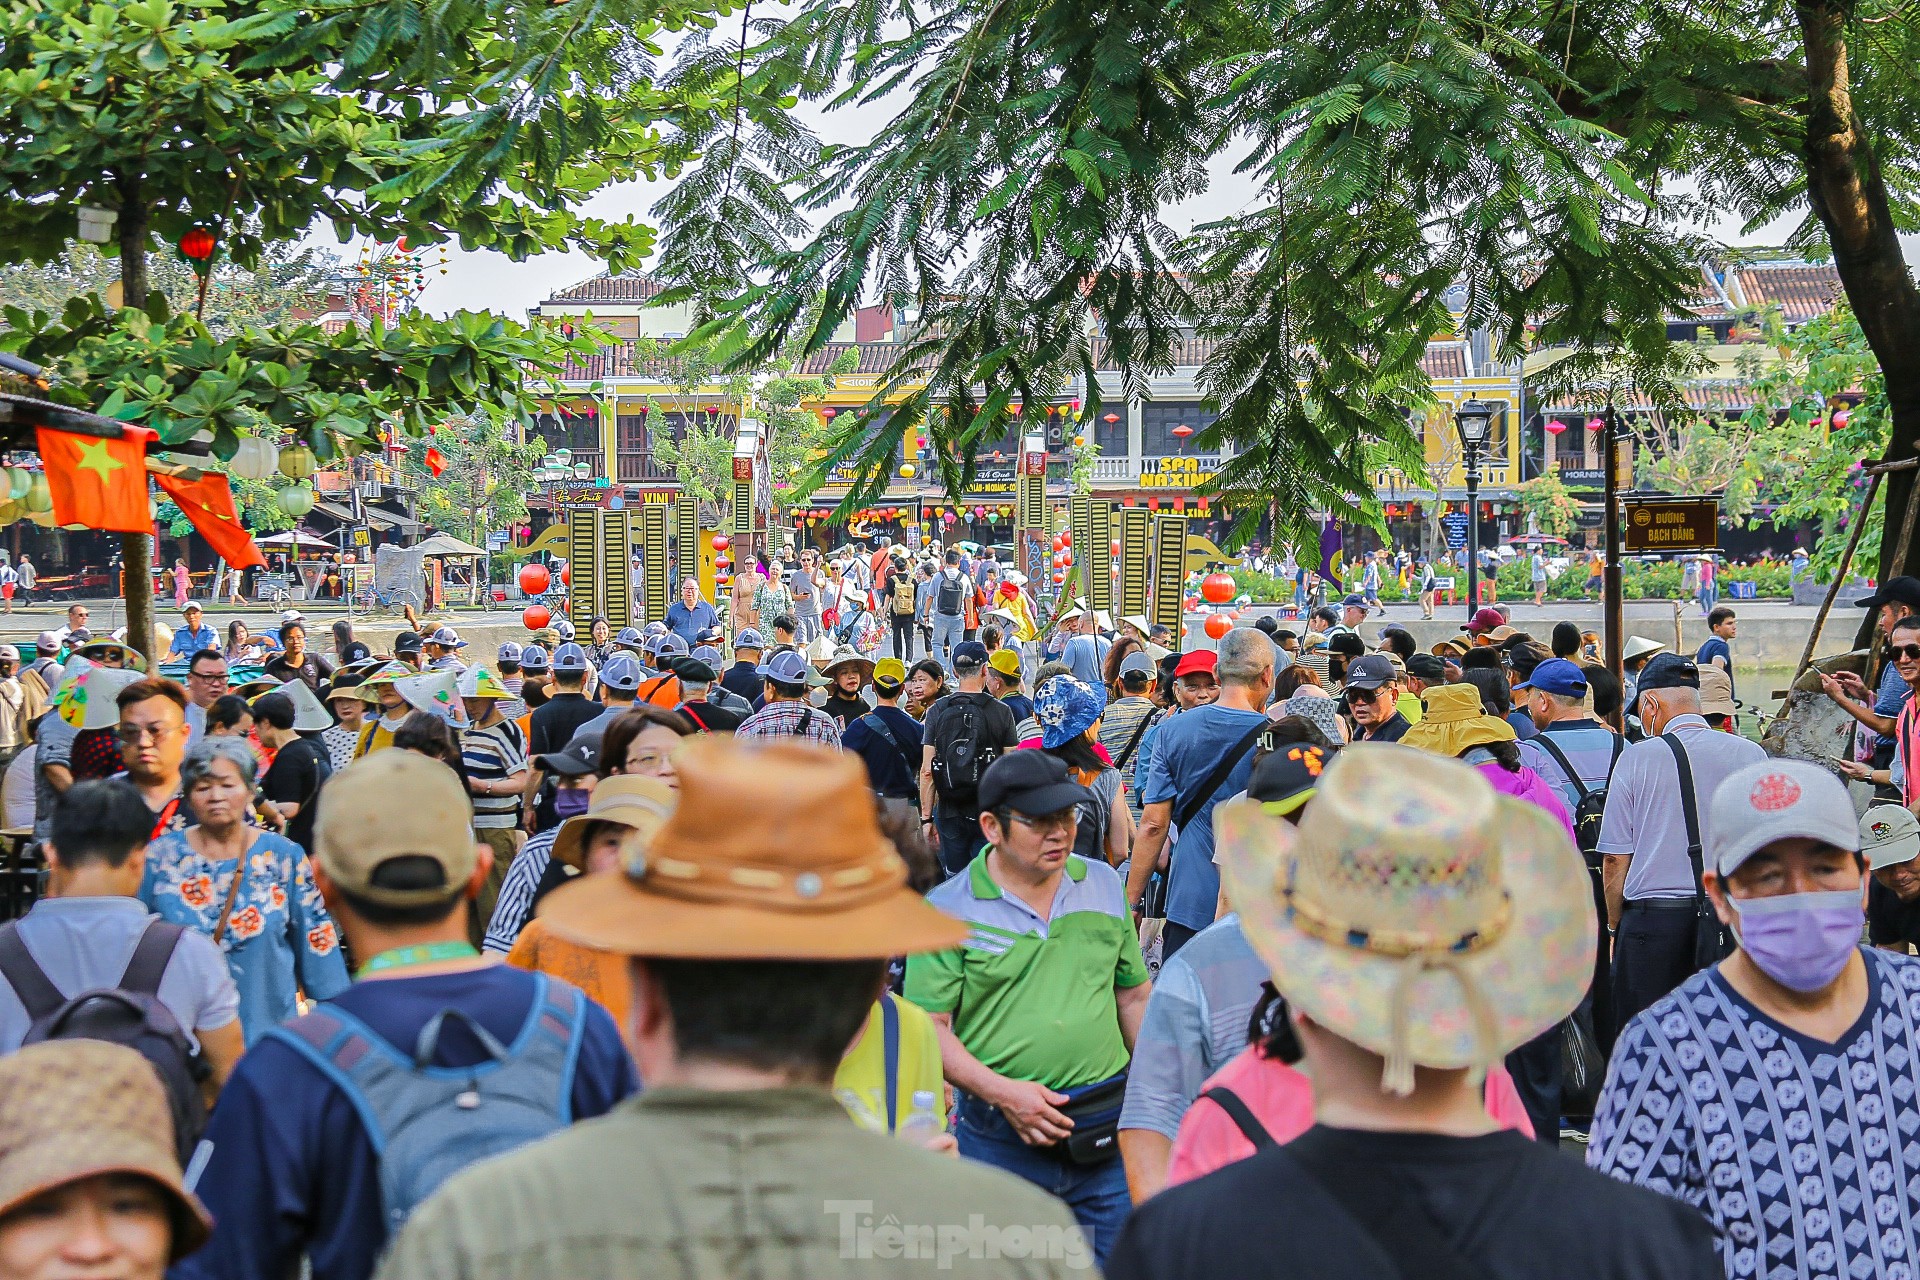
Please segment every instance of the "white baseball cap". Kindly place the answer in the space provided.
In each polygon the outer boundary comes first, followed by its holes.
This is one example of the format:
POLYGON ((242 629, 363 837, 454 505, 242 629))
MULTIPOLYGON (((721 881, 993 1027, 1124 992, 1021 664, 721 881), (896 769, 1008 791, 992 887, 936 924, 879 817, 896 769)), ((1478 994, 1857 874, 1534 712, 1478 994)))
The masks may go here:
POLYGON ((1711 863, 1724 878, 1766 846, 1781 839, 1811 838, 1851 852, 1860 849, 1860 831, 1846 787, 1828 770, 1806 761, 1778 758, 1750 765, 1728 776, 1713 793, 1708 816, 1711 863))
POLYGON ((1861 849, 1872 871, 1912 861, 1920 852, 1920 819, 1902 805, 1888 803, 1869 807, 1859 818, 1859 834, 1861 849))

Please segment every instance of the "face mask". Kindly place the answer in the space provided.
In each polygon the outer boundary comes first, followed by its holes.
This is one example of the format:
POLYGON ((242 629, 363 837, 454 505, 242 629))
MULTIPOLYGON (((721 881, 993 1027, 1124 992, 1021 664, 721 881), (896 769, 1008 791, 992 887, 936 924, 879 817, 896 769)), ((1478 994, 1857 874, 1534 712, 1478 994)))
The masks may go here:
POLYGON ((565 789, 555 791, 553 800, 555 814, 562 818, 567 818, 585 813, 590 805, 591 791, 576 789, 565 789))
POLYGON ((1861 896, 1857 889, 1744 899, 1726 898, 1738 917, 1740 946, 1762 971, 1792 991, 1808 992, 1819 990, 1837 978, 1860 941, 1863 919, 1861 896))

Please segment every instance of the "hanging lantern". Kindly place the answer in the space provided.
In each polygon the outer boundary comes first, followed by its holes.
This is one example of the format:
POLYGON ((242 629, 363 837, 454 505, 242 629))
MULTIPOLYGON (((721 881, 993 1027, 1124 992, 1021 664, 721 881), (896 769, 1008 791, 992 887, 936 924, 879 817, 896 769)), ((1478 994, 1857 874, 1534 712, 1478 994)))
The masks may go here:
POLYGON ((1544 431, 1557 437, 1567 429, 1567 424, 1559 419, 1550 419, 1544 425, 1544 431))
POLYGON ((551 586, 551 574, 546 566, 534 562, 521 566, 518 575, 518 583, 522 592, 530 597, 544 594, 551 586))
POLYGON ((273 473, 276 461, 274 448, 268 441, 258 436, 247 436, 240 439, 233 456, 228 465, 233 474, 247 480, 264 481, 273 473))
POLYGON ((829 406, 822 410, 822 418, 830 421, 836 416, 838 411, 833 407, 829 406))
POLYGON ((712 540, 712 546, 717 551, 723 552, 729 549, 731 545, 731 540, 729 536, 725 534, 716 534, 712 540))
POLYGON ((296 519, 304 516, 312 510, 315 501, 314 490, 302 483, 297 483, 279 491, 276 498, 277 504, 282 512, 296 519))
POLYGON ((1222 604, 1232 599, 1235 594, 1236 583, 1232 577, 1225 573, 1214 573, 1208 575, 1203 579, 1200 587, 1202 598, 1212 604, 1222 604))
POLYGON ((1171 434, 1183 441, 1192 435, 1194 430, 1189 424, 1181 423, 1172 428, 1171 434))
POLYGON ((24 498, 25 507, 29 513, 38 514, 50 512, 53 504, 47 480, 44 472, 34 472, 28 490, 24 498))
POLYGON ((1158 497, 1151 497, 1148 502, 1149 510, 1155 512, 1159 511, 1160 507, 1160 502, 1158 497))
POLYGON ((530 631, 537 631, 548 626, 552 618, 550 610, 543 604, 528 605, 523 611, 522 618, 523 625, 530 631))
POLYGON ((1066 576, 1064 572, 1055 571, 1051 576, 1051 581, 1056 587, 1064 584, 1066 576))
POLYGON ((1601 418, 1596 416, 1589 419, 1585 422, 1585 429, 1590 432, 1597 432, 1603 430, 1605 426, 1605 421, 1601 418))
POLYGON ((1223 613, 1215 613, 1208 617, 1203 626, 1203 630, 1208 637, 1217 641, 1223 637, 1233 628, 1232 619, 1223 613))
POLYGON ((20 502, 10 499, 0 503, 0 527, 13 523, 24 513, 20 502))
POLYGON ((1117 557, 1121 554, 1121 540, 1115 537, 1110 544, 1110 552, 1112 556, 1117 557))
POLYGON ((1180 496, 1176 496, 1173 501, 1174 510, 1177 512, 1184 512, 1185 508, 1185 498, 1180 496))
POLYGON ((570 588, 572 575, 570 563, 562 566, 560 574, 560 579, 562 586, 570 588))
POLYGON ((6 469, 7 490, 5 500, 17 503, 25 497, 31 485, 32 475, 25 467, 11 467, 6 469))
POLYGON ((1844 405, 1833 413, 1830 420, 1832 429, 1840 429, 1845 427, 1850 419, 1851 413, 1850 407, 1844 405))
POLYGON ((188 230, 177 243, 181 255, 198 267, 206 265, 211 259, 217 247, 217 238, 209 228, 196 225, 188 230))
POLYGON ((317 459, 312 450, 303 443, 297 442, 280 451, 278 462, 278 470, 287 478, 297 481, 303 480, 314 473, 317 468, 317 459))
POLYGON ((1120 420, 1119 414, 1110 412, 1104 415, 1103 420, 1111 427, 1120 420))

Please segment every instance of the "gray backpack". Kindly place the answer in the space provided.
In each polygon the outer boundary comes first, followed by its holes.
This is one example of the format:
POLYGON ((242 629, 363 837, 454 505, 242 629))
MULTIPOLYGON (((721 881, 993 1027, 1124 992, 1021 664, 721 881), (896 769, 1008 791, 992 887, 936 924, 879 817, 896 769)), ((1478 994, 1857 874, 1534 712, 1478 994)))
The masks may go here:
POLYGON ((350 1098, 379 1157, 383 1203, 390 1231, 399 1229, 414 1208, 454 1174, 472 1164, 516 1149, 570 1125, 572 1087, 587 1002, 577 989, 535 973, 538 988, 529 1014, 511 1046, 503 1045, 462 1009, 444 1008, 424 1025, 410 1054, 395 1048, 356 1018, 326 1001, 309 1014, 266 1032, 312 1062, 350 1098), (440 1035, 448 1018, 463 1021, 491 1060, 460 1068, 433 1065, 440 1035))

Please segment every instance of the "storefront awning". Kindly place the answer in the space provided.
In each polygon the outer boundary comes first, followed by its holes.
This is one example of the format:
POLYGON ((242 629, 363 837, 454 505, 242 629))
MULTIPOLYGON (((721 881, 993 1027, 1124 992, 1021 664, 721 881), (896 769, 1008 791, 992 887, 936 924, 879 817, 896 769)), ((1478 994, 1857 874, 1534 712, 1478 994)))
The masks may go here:
MULTIPOLYGON (((418 522, 372 505, 362 507, 363 522, 375 529, 413 533, 425 528, 418 522)), ((355 523, 351 509, 343 504, 322 500, 316 502, 315 509, 333 519, 343 526, 352 527, 355 523)))

